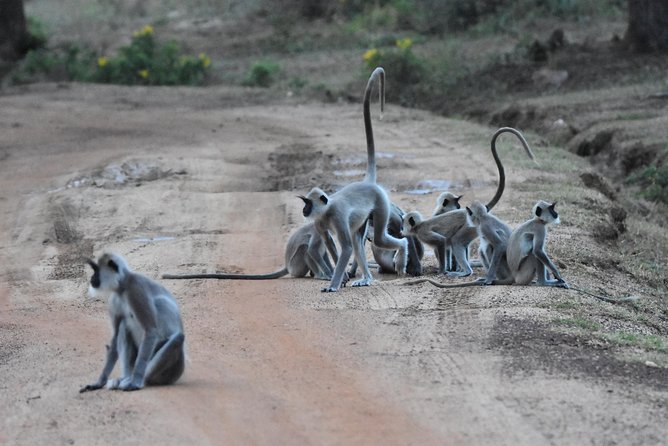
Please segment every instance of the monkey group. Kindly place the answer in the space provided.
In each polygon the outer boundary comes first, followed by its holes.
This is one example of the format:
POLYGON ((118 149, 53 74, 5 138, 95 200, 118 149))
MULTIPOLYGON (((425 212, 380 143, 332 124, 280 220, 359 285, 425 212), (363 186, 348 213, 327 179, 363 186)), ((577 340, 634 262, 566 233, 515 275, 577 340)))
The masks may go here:
MULTIPOLYGON (((475 201, 463 210, 460 204, 461 196, 446 191, 439 196, 432 216, 424 219, 418 211, 405 212, 391 200, 383 187, 377 183, 375 148, 370 112, 370 97, 374 85, 378 81, 381 113, 385 107, 385 70, 379 66, 371 73, 364 92, 363 115, 367 146, 367 170, 363 180, 351 183, 330 195, 317 186, 299 197, 303 202, 303 215, 308 221, 289 238, 285 251, 285 267, 278 271, 264 274, 237 274, 221 273, 207 274, 163 275, 163 279, 226 279, 259 280, 276 279, 289 274, 294 277, 308 276, 329 282, 322 292, 336 292, 360 271, 361 277, 351 283, 353 287, 368 286, 374 281, 365 252, 365 244, 368 240, 379 272, 416 276, 422 275, 421 263, 425 244, 433 249, 438 262, 438 274, 462 277, 472 275, 472 265, 485 268, 485 276, 475 281, 444 284, 426 277, 406 284, 427 282, 442 288, 482 285, 529 285, 535 278, 537 285, 569 288, 545 250, 548 224, 560 223, 555 202, 538 201, 533 209, 531 218, 514 230, 490 212, 502 197, 505 187, 505 170, 497 152, 496 141, 502 133, 512 133, 518 138, 531 160, 534 156, 526 140, 518 130, 507 127, 499 128, 491 138, 491 151, 499 173, 499 182, 495 195, 486 205, 475 201), (469 259, 469 245, 479 238, 478 263, 469 259)), ((177 301, 162 285, 132 270, 119 254, 103 253, 97 261, 87 260, 93 270, 89 290, 91 295, 108 294, 112 334, 103 369, 98 379, 80 390, 86 392, 102 388, 136 390, 148 385, 170 384, 179 379, 185 368, 184 332, 177 301), (121 374, 120 379, 108 379, 119 358, 121 374)))

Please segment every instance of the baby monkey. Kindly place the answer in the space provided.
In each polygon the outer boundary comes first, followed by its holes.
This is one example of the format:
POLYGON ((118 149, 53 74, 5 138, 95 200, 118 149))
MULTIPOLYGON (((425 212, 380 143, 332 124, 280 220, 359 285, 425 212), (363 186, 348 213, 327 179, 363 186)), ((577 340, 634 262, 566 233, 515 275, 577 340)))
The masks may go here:
POLYGON ((107 351, 106 361, 101 374, 95 382, 80 389, 80 393, 99 389, 103 387, 128 391, 141 389, 146 385, 164 385, 174 383, 182 374, 185 367, 184 336, 182 323, 178 306, 173 296, 163 286, 148 278, 131 270, 124 259, 119 254, 105 253, 97 261, 87 260, 94 272, 90 282, 89 295, 94 296, 101 294, 109 294, 109 311, 113 332, 107 351), (120 379, 108 379, 110 375, 120 357, 121 375, 120 379))

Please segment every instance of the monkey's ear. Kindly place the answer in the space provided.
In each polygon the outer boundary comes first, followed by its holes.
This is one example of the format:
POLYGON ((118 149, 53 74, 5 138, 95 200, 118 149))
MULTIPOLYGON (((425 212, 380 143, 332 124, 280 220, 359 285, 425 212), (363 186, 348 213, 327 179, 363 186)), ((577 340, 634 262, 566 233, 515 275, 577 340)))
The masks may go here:
POLYGON ((549 207, 550 209, 554 210, 555 207, 557 203, 557 201, 553 202, 549 207))
POLYGON ((472 210, 467 206, 466 209, 469 216, 472 216, 473 214, 472 210))
POLYGON ((119 267, 117 263, 112 260, 109 260, 107 264, 108 266, 109 267, 117 273, 119 272, 119 267))
POLYGON ((490 210, 489 206, 487 205, 485 205, 485 208, 488 213, 490 210))
POLYGON ((301 199, 304 203, 307 203, 309 201, 305 196, 301 195, 297 195, 297 197, 301 199))
POLYGON ((99 269, 99 266, 91 259, 87 258, 86 261, 86 262, 96 273, 99 269))
POLYGON ((408 221, 411 226, 415 226, 415 222, 414 217, 410 216, 412 217, 409 217, 408 221))
POLYGON ((458 196, 456 196, 455 201, 458 202, 459 202, 459 200, 464 196, 462 195, 458 196))
POLYGON ((328 199, 326 195, 325 196, 324 194, 319 197, 320 201, 324 204, 327 204, 328 203, 328 199))
POLYGON ((449 201, 449 199, 445 198, 443 201, 442 206, 445 207, 448 205, 449 201))
POLYGON ((543 209, 539 206, 537 206, 535 212, 536 216, 540 217, 542 213, 543 209))

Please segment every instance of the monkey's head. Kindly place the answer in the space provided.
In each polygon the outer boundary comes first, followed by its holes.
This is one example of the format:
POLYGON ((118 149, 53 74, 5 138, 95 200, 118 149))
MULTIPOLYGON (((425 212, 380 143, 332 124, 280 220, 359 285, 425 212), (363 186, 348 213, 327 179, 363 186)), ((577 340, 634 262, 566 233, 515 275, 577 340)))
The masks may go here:
POLYGON ((555 207, 557 202, 549 203, 542 200, 537 202, 533 209, 534 215, 544 223, 547 224, 560 224, 560 219, 555 207))
POLYGON ((324 213, 329 202, 329 198, 325 192, 318 188, 314 188, 305 196, 298 196, 304 203, 303 216, 307 218, 315 218, 324 213))
POLYGON ((413 211, 404 215, 402 222, 401 234, 404 238, 412 234, 416 231, 416 226, 420 224, 423 220, 422 216, 418 211, 413 211))
POLYGON ((459 201, 463 196, 462 195, 458 196, 449 192, 444 192, 439 195, 433 215, 437 215, 454 210, 457 210, 461 208, 459 201))
POLYGON ((118 291, 120 286, 120 282, 123 278, 125 274, 129 269, 124 259, 119 255, 111 253, 105 253, 99 257, 97 263, 91 259, 86 260, 94 272, 90 280, 89 293, 90 297, 96 297, 101 294, 118 291))
POLYGON ((481 218, 489 212, 487 206, 478 201, 474 201, 469 207, 466 207, 470 222, 475 226, 479 226, 480 224, 481 218))

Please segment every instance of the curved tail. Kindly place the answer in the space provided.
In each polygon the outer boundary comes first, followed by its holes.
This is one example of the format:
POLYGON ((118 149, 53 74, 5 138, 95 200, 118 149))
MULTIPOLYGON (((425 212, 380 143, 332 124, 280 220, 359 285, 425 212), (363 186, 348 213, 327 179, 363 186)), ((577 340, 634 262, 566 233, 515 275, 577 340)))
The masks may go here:
POLYGON ((376 171, 375 148, 373 132, 370 114, 370 97, 373 84, 378 77, 379 79, 379 94, 381 117, 384 110, 385 96, 385 70, 381 67, 377 67, 370 76, 364 94, 363 111, 365 131, 367 143, 367 169, 365 181, 376 183, 376 171))
POLYGON ((245 280, 263 280, 276 279, 284 276, 288 274, 287 268, 283 268, 283 269, 272 273, 262 274, 240 274, 218 273, 194 274, 179 275, 169 274, 163 274, 162 279, 222 279, 245 280))
POLYGON ((439 288, 459 288, 473 286, 484 286, 484 281, 463 282, 459 283, 449 284, 444 284, 433 280, 428 278, 422 278, 414 281, 406 282, 402 285, 415 285, 427 282, 439 288))
POLYGON ((509 127, 501 127, 494 134, 491 141, 491 149, 493 157, 498 169, 499 175, 499 181, 496 193, 489 203, 487 205, 487 209, 490 210, 498 203, 505 189, 505 170, 497 152, 496 143, 497 137, 506 132, 516 135, 524 147, 525 150, 530 159, 535 160, 534 156, 527 142, 521 132, 516 129, 509 127))

